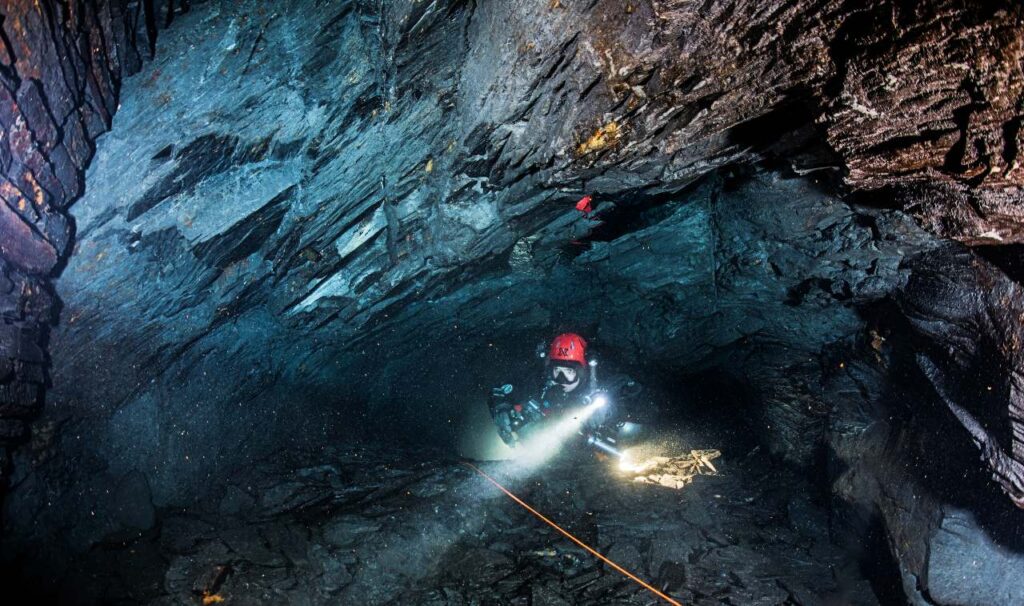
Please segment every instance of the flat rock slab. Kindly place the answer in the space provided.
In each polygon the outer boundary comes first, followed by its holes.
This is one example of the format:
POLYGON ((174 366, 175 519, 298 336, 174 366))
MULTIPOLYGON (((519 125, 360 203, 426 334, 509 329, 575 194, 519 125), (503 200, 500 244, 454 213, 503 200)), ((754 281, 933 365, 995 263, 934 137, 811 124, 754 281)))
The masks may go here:
MULTIPOLYGON (((439 459, 423 461, 390 453, 329 450, 316 456, 330 458, 318 473, 305 473, 275 460, 251 467, 224 490, 225 500, 252 503, 240 510, 212 500, 189 511, 157 510, 159 531, 124 544, 108 546, 102 560, 91 555, 81 559, 72 577, 81 576, 87 602, 126 596, 146 604, 192 604, 221 598, 225 604, 550 604, 651 604, 655 597, 537 519, 463 464, 439 459), (277 498, 286 494, 304 498, 277 498)), ((794 495, 809 494, 809 486, 792 472, 752 456, 738 463, 716 458, 717 475, 699 476, 682 490, 634 482, 611 463, 584 456, 564 456, 528 473, 508 462, 480 463, 483 469, 548 517, 628 569, 685 604, 877 604, 864 579, 842 579, 837 571, 856 569, 841 550, 829 542, 826 531, 815 534, 792 516, 816 516, 820 511, 808 498, 794 505, 794 495)))

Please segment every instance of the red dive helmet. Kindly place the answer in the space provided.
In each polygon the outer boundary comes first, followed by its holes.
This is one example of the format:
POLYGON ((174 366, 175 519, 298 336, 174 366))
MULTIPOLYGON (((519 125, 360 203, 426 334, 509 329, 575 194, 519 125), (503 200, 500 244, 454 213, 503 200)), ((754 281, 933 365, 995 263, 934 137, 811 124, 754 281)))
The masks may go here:
POLYGON ((587 366, 586 351, 587 343, 582 337, 574 333, 563 333, 554 338, 551 344, 548 355, 549 360, 554 361, 569 361, 574 362, 582 366, 587 366))

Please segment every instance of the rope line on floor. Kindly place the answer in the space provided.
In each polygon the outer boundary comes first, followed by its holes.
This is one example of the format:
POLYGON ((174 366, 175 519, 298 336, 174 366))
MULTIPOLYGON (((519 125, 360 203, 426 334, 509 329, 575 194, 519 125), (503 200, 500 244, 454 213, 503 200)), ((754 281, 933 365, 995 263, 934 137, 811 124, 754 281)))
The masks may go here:
POLYGON ((603 562, 607 564, 621 574, 638 584, 666 602, 675 606, 682 606, 682 604, 651 585, 585 543, 539 512, 517 496, 495 479, 470 462, 462 462, 471 469, 494 485, 507 496, 530 513, 603 562))

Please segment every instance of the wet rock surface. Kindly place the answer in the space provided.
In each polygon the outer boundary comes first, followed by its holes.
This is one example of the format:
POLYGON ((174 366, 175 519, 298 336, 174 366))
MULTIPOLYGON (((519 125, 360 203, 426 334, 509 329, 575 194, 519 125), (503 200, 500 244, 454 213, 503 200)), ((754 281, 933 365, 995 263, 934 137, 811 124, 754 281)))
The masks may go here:
MULTIPOLYGON (((720 166, 757 161, 771 148, 799 175, 846 168, 845 181, 859 188, 899 187, 887 205, 906 207, 931 231, 970 243, 1015 241, 1019 188, 1020 6, 935 1, 909 8, 889 3, 804 2, 763 8, 760 3, 601 2, 487 6, 457 2, 412 6, 349 2, 308 12, 300 2, 267 7, 188 2, 84 4, 79 11, 51 2, 5 7, 2 63, 7 112, 0 119, 10 144, 4 147, 3 342, 4 435, 8 441, 25 438, 22 421, 35 415, 44 383, 46 327, 53 319, 48 285, 71 253, 68 207, 79 195, 92 144, 119 107, 132 143, 116 153, 135 183, 104 194, 123 200, 125 225, 112 224, 127 246, 156 245, 166 273, 176 252, 196 257, 191 289, 220 291, 202 304, 172 288, 155 307, 182 327, 169 343, 188 343, 258 301, 249 298, 255 281, 280 285, 271 315, 308 313, 308 322, 342 324, 348 335, 396 306, 445 289, 444 282, 478 274, 472 265, 502 256, 546 226, 563 222, 561 211, 584 193, 645 199, 671 193, 720 166), (142 48, 155 50, 157 27, 174 22, 178 30, 163 40, 158 62, 120 104, 120 79, 141 67, 142 48), (802 154, 787 144, 792 132, 811 129, 816 121, 837 157, 802 154), (175 137, 160 141, 159 125, 174 129, 175 137), (203 204, 226 196, 232 204, 203 204)), ((114 218, 104 213, 93 228, 114 218)))
POLYGON ((903 596, 919 604, 1014 603, 1022 581, 999 572, 1023 552, 1014 520, 1022 492, 1020 281, 1020 186, 1021 7, 1013 3, 765 2, 440 2, 303 2, 101 3, 2 6, 0 122, 6 136, 0 147, 0 444, 19 443, 4 505, 3 561, 46 587, 66 573, 83 601, 196 601, 228 594, 245 603, 289 600, 438 603, 640 603, 647 599, 618 577, 543 539, 521 512, 488 502, 460 466, 400 450, 411 445, 477 454, 489 427, 481 400, 490 385, 534 376, 533 345, 561 328, 585 332, 602 359, 647 383, 667 418, 679 420, 688 405, 722 410, 717 425, 745 435, 749 449, 727 454, 725 472, 676 492, 606 482, 598 466, 554 467, 523 491, 587 536, 691 603, 846 603, 903 596), (369 441, 394 446, 393 452, 323 447, 369 441), (467 511, 483 508, 495 523, 479 527, 467 511), (48 379, 47 405, 28 437, 48 379), (155 58, 143 66, 139 46, 155 47, 155 58))
POLYGON ((39 411, 46 382, 47 334, 60 306, 53 296, 50 280, 66 258, 74 237, 74 227, 66 208, 82 194, 84 171, 93 153, 93 141, 110 127, 122 78, 138 71, 156 32, 146 27, 154 9, 151 4, 116 1, 107 3, 86 2, 73 7, 65 3, 4 2, 0 9, 0 483, 6 483, 7 449, 26 440, 29 423, 39 411))
MULTIPOLYGON (((536 519, 463 464, 422 453, 328 448, 314 455, 282 456, 216 487, 216 495, 190 510, 160 509, 154 527, 126 536, 113 535, 61 573, 83 590, 63 597, 70 602, 117 601, 153 604, 193 604, 213 595, 230 604, 404 603, 409 604, 651 604, 651 595, 536 519)), ((532 505, 633 573, 687 604, 876 604, 876 598, 848 554, 828 541, 826 509, 811 499, 809 483, 755 453, 737 453, 735 460, 720 461, 720 475, 704 476, 682 490, 632 483, 607 462, 585 456, 558 460, 526 476, 507 463, 478 463, 532 505)))

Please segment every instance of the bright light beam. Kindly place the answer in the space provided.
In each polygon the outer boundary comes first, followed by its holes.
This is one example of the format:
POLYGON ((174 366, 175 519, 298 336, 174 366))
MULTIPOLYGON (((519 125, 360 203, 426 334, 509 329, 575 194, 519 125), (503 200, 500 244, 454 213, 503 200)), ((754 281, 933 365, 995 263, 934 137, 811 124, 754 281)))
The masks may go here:
POLYGON ((528 437, 517 446, 515 459, 517 464, 529 467, 535 467, 545 462, 558 452, 571 436, 575 435, 586 420, 598 409, 607 404, 607 400, 599 395, 592 403, 573 413, 569 413, 564 417, 539 430, 528 437))

